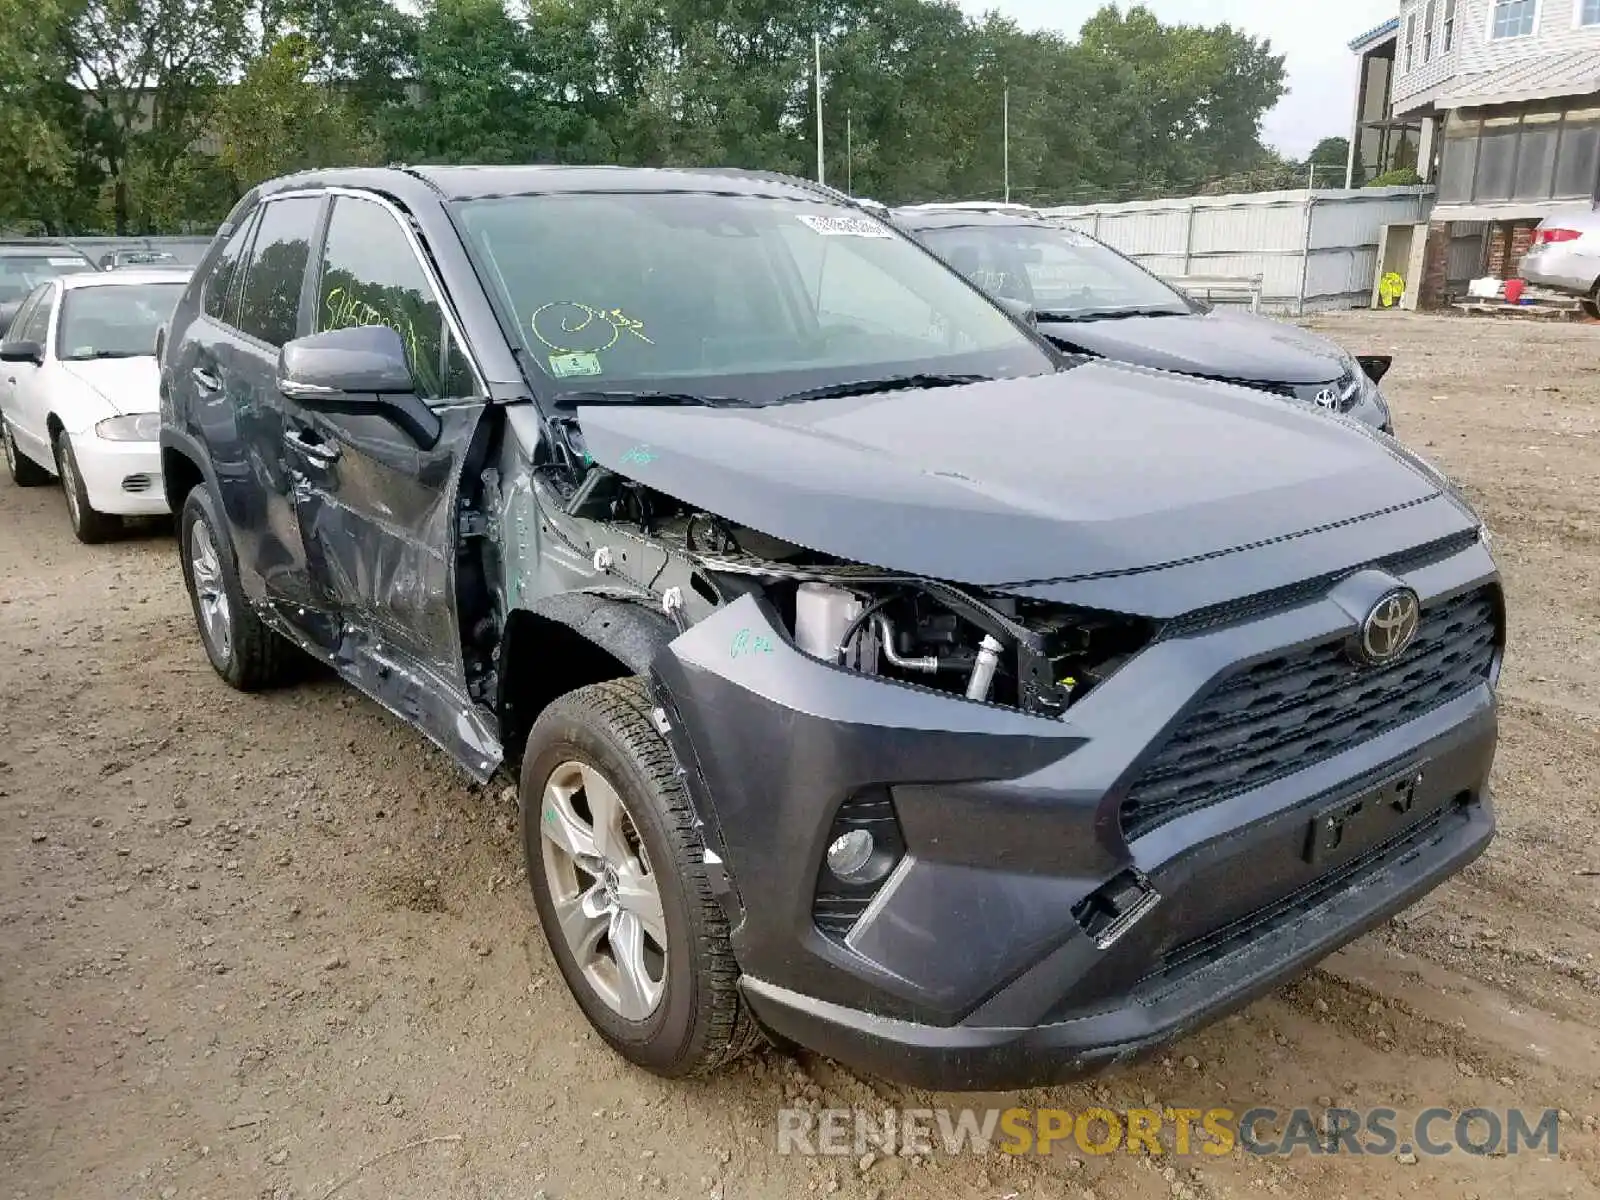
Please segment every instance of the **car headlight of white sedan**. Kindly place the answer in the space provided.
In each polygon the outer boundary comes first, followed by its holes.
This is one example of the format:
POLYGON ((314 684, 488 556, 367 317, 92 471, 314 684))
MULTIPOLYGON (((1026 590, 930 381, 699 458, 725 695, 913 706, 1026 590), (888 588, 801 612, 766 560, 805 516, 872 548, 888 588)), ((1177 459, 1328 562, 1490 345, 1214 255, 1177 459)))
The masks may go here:
POLYGON ((105 419, 97 423, 94 428, 97 436, 103 439, 114 441, 156 441, 159 435, 161 417, 155 413, 121 415, 105 419))

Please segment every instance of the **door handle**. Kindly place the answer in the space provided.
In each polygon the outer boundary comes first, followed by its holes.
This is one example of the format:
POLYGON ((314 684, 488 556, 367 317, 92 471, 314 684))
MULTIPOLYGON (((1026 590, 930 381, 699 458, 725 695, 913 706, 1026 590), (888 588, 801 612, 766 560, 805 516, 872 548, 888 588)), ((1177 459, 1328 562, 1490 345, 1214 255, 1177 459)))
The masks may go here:
POLYGON ((331 466, 340 458, 340 451, 337 446, 323 442, 308 442, 301 431, 290 431, 285 434, 283 439, 285 444, 319 466, 331 466))
POLYGON ((204 392, 215 392, 221 390, 221 382, 216 376, 199 366, 192 368, 191 374, 193 379, 204 392))

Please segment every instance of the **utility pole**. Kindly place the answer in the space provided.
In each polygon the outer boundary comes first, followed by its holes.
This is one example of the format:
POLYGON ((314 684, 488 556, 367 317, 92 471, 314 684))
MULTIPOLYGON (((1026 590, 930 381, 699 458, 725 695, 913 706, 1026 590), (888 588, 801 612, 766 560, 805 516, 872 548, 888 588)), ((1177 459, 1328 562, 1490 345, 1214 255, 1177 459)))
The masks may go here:
POLYGON ((1003 162, 1004 184, 1004 201, 1009 204, 1011 197, 1009 165, 1009 86, 1008 79, 1003 79, 1003 162))
POLYGON ((846 160, 847 180, 846 193, 853 196, 853 110, 847 107, 846 144, 847 162, 846 160))
POLYGON ((823 127, 821 52, 820 32, 815 32, 814 37, 816 128, 817 174, 817 181, 821 184, 825 183, 823 127))

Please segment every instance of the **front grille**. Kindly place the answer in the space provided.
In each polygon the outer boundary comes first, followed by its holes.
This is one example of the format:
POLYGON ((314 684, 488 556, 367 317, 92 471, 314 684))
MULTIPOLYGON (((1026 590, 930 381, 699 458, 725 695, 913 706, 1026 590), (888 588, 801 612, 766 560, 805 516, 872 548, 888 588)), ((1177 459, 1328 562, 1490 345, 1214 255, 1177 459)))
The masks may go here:
POLYGON ((1331 390, 1335 398, 1334 403, 1326 406, 1340 412, 1348 412, 1355 407, 1360 398, 1359 376, 1347 369, 1335 380, 1309 384, 1298 384, 1217 376, 1207 376, 1215 381, 1316 404, 1320 393, 1331 390))
POLYGON ((132 474, 124 478, 121 484, 123 491, 131 493, 142 493, 148 491, 152 485, 151 477, 147 474, 132 474))
POLYGON ((1285 776, 1418 717, 1482 684, 1491 676, 1497 640, 1496 590, 1492 585, 1424 607, 1416 641, 1398 661, 1380 668, 1358 666, 1346 656, 1344 637, 1255 664, 1221 682, 1181 724, 1136 779, 1121 806, 1121 825, 1130 840, 1178 817, 1285 776))
POLYGON ((1340 580, 1360 569, 1379 569, 1398 576, 1403 576, 1458 554, 1480 541, 1480 532, 1474 527, 1370 561, 1366 564, 1328 573, 1281 588, 1253 594, 1189 612, 1173 619, 1161 627, 1159 636, 1164 640, 1244 622, 1323 597, 1340 580))

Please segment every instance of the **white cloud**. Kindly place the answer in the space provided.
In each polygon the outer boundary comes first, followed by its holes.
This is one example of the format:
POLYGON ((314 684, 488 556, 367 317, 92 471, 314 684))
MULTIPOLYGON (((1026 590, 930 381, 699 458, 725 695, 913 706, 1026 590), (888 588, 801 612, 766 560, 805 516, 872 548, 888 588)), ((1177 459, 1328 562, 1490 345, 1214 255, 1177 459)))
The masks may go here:
MULTIPOLYGON (((1348 41, 1397 14, 1398 0, 1342 0, 1337 4, 1324 4, 1311 0, 1143 0, 1163 22, 1213 25, 1225 22, 1259 37, 1270 37, 1274 52, 1287 55, 1286 69, 1290 91, 1263 120, 1263 140, 1291 157, 1302 157, 1324 136, 1348 136, 1354 104, 1356 58, 1347 48, 1348 41)), ((971 14, 995 8, 1028 29, 1057 29, 1075 38, 1083 22, 1102 6, 1102 0, 961 0, 971 14)))

